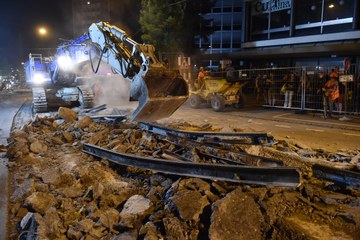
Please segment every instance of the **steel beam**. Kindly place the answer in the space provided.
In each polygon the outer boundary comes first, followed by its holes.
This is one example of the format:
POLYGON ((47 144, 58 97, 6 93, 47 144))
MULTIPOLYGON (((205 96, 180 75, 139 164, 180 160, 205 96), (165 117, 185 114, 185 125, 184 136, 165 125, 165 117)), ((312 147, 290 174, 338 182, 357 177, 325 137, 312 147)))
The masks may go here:
POLYGON ((352 188, 360 190, 360 173, 346 170, 339 169, 322 165, 318 164, 316 164, 312 167, 313 173, 313 175, 317 178, 334 182, 344 186, 352 187, 352 188))
POLYGON ((274 138, 270 134, 264 133, 236 133, 238 132, 230 133, 215 132, 189 131, 185 131, 172 128, 155 124, 140 122, 139 124, 142 129, 145 130, 162 135, 167 136, 170 134, 180 137, 206 142, 208 141, 212 143, 222 143, 237 144, 241 143, 245 139, 251 139, 253 146, 254 144, 263 145, 270 145, 275 143, 274 138))
POLYGON ((114 163, 127 166, 136 167, 148 170, 157 171, 167 174, 192 177, 197 177, 206 179, 227 181, 248 184, 253 184, 265 186, 274 186, 297 187, 300 183, 300 175, 296 168, 268 168, 258 167, 240 166, 216 164, 192 163, 175 160, 171 161, 146 157, 142 157, 133 155, 120 153, 109 150, 90 144, 84 144, 83 151, 88 154, 101 158, 105 158, 114 163))

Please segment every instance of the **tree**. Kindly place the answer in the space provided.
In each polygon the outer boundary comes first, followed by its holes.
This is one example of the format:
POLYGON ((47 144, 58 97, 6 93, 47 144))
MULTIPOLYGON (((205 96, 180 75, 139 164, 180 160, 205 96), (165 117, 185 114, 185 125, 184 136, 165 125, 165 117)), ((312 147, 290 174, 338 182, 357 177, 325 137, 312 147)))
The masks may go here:
POLYGON ((194 49, 194 37, 197 36, 205 38, 211 33, 211 29, 209 27, 212 20, 205 18, 200 14, 213 5, 213 1, 209 0, 142 0, 140 15, 140 22, 142 33, 143 31, 142 40, 146 43, 153 44, 159 52, 182 52, 189 55, 194 49))

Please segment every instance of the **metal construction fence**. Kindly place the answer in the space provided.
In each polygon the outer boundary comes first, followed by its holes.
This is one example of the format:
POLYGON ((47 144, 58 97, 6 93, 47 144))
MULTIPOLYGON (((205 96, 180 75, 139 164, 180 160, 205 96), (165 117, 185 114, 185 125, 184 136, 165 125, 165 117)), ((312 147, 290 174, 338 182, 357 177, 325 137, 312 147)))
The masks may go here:
POLYGON ((259 105, 270 107, 295 109, 302 110, 321 111, 324 109, 323 100, 324 93, 322 89, 325 85, 333 71, 338 71, 339 93, 340 97, 333 103, 333 111, 337 113, 360 114, 360 75, 355 65, 351 65, 347 71, 341 68, 337 70, 337 66, 329 66, 323 67, 319 66, 315 66, 280 68, 254 69, 231 70, 231 72, 225 70, 219 75, 226 76, 232 76, 237 79, 249 82, 244 90, 247 95, 254 94, 259 105))

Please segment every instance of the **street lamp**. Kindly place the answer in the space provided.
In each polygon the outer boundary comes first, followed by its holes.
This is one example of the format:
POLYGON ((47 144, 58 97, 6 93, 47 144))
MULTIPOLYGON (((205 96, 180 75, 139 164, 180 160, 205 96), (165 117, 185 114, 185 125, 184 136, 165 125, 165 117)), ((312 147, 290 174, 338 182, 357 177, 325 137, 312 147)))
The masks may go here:
POLYGON ((42 36, 48 35, 47 34, 47 29, 43 27, 41 27, 38 29, 38 33, 42 36))

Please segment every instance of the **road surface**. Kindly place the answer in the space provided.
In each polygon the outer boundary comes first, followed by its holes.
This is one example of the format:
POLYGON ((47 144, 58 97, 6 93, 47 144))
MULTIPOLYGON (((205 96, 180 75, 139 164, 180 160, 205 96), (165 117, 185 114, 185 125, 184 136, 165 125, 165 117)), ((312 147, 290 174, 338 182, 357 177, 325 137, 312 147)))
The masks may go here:
MULTIPOLYGON (((233 131, 234 129, 245 132, 266 132, 270 133, 278 140, 294 141, 315 149, 324 149, 328 151, 360 150, 359 144, 360 140, 360 119, 353 117, 352 121, 346 122, 335 119, 325 120, 321 118, 322 113, 299 115, 290 110, 279 110, 259 108, 245 109, 237 109, 229 108, 224 112, 215 112, 210 108, 192 109, 186 102, 182 107, 175 112, 170 118, 161 120, 158 123, 165 123, 171 121, 185 121, 197 125, 210 124, 217 128, 222 128, 222 131, 233 131)), ((9 96, 0 95, 0 128, 0 143, 5 144, 11 128, 13 118, 18 110, 29 96, 23 95, 15 95, 9 96)), ((0 239, 5 239, 6 208, 7 174, 6 159, 0 157, 0 239)), ((127 109, 136 107, 133 103, 130 106, 122 107, 127 109)), ((20 125, 24 123, 20 121, 15 124, 20 125)), ((20 112, 17 116, 22 116, 20 112)), ((23 114, 28 116, 28 113, 23 114)))
POLYGON ((192 109, 188 104, 184 104, 181 108, 174 113, 169 119, 162 120, 159 122, 166 122, 170 120, 185 121, 198 125, 208 123, 221 128, 225 131, 231 131, 234 129, 241 130, 245 132, 266 132, 270 133, 278 140, 294 141, 302 144, 314 149, 324 149, 331 152, 342 150, 360 150, 360 118, 355 116, 350 116, 351 121, 341 121, 336 118, 332 119, 321 119, 322 113, 302 114, 297 114, 292 110, 267 109, 263 108, 249 109, 239 109, 229 108, 224 112, 215 112, 210 108, 192 109))
MULTIPOLYGON (((22 104, 24 103, 28 96, 23 94, 15 95, 4 95, 0 94, 0 144, 7 145, 7 138, 9 135, 12 123, 13 118, 16 113, 22 104)), ((7 219, 6 221, 7 205, 7 182, 8 184, 7 160, 8 159, 4 158, 5 153, 0 153, 0 239, 6 239, 6 225, 7 219)))

